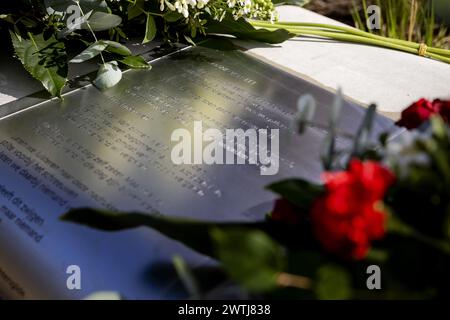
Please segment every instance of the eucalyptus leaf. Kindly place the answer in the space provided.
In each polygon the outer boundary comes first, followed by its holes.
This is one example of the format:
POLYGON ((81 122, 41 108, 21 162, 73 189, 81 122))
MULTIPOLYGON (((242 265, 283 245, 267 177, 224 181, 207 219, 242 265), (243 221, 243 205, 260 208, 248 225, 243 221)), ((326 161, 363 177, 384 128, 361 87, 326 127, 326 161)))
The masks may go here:
POLYGON ((215 229, 211 231, 218 257, 230 277, 241 284, 250 291, 255 292, 262 292, 271 290, 277 287, 277 277, 284 268, 286 263, 283 249, 274 241, 263 232, 258 230, 238 229, 227 230, 215 229))
POLYGON ((79 54, 70 60, 69 62, 74 63, 79 63, 84 62, 93 58, 98 55, 108 47, 108 44, 104 42, 100 41, 94 43, 84 50, 79 54))
POLYGON ((147 43, 151 41, 155 38, 156 34, 156 25, 153 17, 151 14, 147 14, 146 27, 145 34, 144 38, 142 42, 143 44, 147 43))
POLYGON ((116 61, 111 61, 101 65, 97 74, 97 76, 93 83, 98 89, 103 90, 114 86, 121 80, 122 76, 122 72, 118 66, 116 61))
POLYGON ((124 45, 118 42, 109 40, 100 40, 101 44, 102 43, 108 44, 107 45, 106 51, 124 56, 128 56, 132 54, 129 48, 128 48, 124 45))
POLYGON ((59 41, 53 36, 45 39, 43 34, 34 35, 28 32, 28 39, 19 36, 10 30, 10 36, 14 47, 15 53, 27 71, 35 78, 41 82, 46 90, 53 96, 57 96, 61 97, 62 90, 67 80, 67 58, 64 43, 59 41))
POLYGON ((131 68, 136 69, 151 69, 151 67, 145 60, 145 59, 140 56, 127 56, 117 60, 120 62, 131 68))
POLYGON ((122 20, 120 16, 113 14, 102 12, 95 12, 89 17, 88 21, 82 24, 81 28, 89 30, 89 26, 94 31, 101 31, 108 30, 117 26, 121 24, 122 20))

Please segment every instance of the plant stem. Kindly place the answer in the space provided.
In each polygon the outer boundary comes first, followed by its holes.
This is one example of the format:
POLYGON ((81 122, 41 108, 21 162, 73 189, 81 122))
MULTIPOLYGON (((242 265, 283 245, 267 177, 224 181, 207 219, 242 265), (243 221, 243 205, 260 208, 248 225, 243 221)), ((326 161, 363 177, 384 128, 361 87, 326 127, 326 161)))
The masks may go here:
POLYGON ((417 16, 418 6, 417 0, 411 0, 410 16, 409 21, 408 40, 411 41, 412 41, 413 33, 415 28, 416 20, 417 16))
POLYGON ((311 288, 312 287, 312 283, 311 279, 303 276, 300 276, 282 272, 280 274, 279 272, 277 279, 277 283, 279 286, 286 287, 291 287, 295 288, 304 289, 306 290, 311 288))
MULTIPOLYGON (((287 22, 277 22, 273 24, 269 22, 251 20, 250 23, 255 26, 265 27, 276 26, 281 28, 285 28, 285 26, 300 27, 311 27, 324 29, 335 30, 350 34, 357 35, 365 37, 388 42, 401 45, 410 47, 418 50, 420 45, 419 43, 403 40, 390 38, 374 34, 350 27, 338 26, 316 23, 309 23, 287 22)), ((450 56, 450 50, 443 49, 430 47, 426 50, 429 52, 447 56, 450 56)))
MULTIPOLYGON (((86 19, 86 23, 87 25, 89 30, 93 36, 96 43, 98 40, 95 34, 88 21, 86 19)), ((79 3, 79 1, 75 1, 77 5, 80 10, 80 12, 84 18, 85 15, 79 3)), ((101 52, 100 51, 100 56, 103 63, 104 66, 106 63, 103 56, 101 52)))
MULTIPOLYGON (((282 22, 272 23, 250 20, 251 24, 256 27, 263 27, 269 29, 273 29, 284 28, 288 31, 300 36, 314 35, 338 40, 379 46, 416 54, 418 54, 418 50, 421 44, 396 39, 392 39, 372 34, 359 30, 347 27, 333 26, 324 24, 308 23, 282 22), (332 30, 343 31, 341 32, 336 32, 332 30), (333 29, 327 31, 322 29, 333 29)), ((432 58, 448 63, 450 63, 450 50, 439 49, 435 48, 427 48, 426 56, 432 58)))

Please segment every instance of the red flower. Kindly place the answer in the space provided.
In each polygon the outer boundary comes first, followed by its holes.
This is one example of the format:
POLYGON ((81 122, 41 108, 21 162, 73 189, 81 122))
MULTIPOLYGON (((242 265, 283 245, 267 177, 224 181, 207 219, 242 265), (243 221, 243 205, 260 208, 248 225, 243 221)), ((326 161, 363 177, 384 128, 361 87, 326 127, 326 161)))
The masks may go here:
POLYGON ((297 207, 292 204, 284 199, 278 199, 275 203, 274 209, 272 211, 271 216, 271 220, 275 221, 282 222, 293 225, 299 224, 303 216, 297 207))
POLYGON ((433 107, 437 113, 439 113, 445 122, 450 123, 450 100, 444 101, 446 100, 443 100, 437 99, 433 101, 433 107))
POLYGON ((437 99, 432 102, 425 99, 421 99, 402 111, 401 118, 396 124, 399 126, 402 126, 408 129, 414 129, 418 127, 423 123, 429 119, 433 114, 438 114, 442 117, 445 122, 450 123, 450 101, 441 100, 437 99))
POLYGON ((425 99, 421 99, 410 106, 401 113, 401 118, 396 124, 399 126, 405 127, 410 130, 410 129, 414 129, 418 127, 427 120, 436 112, 431 102, 425 99))
POLYGON ((326 192, 314 202, 311 213, 311 220, 315 235, 327 251, 339 255, 344 258, 363 259, 367 254, 370 248, 371 241, 382 238, 385 234, 385 214, 378 204, 383 200, 386 190, 394 181, 394 175, 375 161, 362 162, 358 160, 352 160, 347 171, 324 173, 326 192))

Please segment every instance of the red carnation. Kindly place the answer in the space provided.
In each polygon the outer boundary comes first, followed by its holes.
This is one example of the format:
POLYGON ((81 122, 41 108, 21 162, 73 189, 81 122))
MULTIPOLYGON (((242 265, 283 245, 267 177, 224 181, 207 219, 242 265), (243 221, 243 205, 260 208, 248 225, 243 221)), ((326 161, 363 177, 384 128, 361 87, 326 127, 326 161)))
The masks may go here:
POLYGON ((363 259, 367 254, 370 248, 371 241, 382 238, 385 234, 385 222, 386 216, 382 209, 377 204, 383 200, 386 190, 394 181, 394 175, 378 163, 373 161, 362 162, 358 160, 352 160, 347 171, 324 173, 326 193, 314 202, 311 213, 311 219, 315 235, 326 250, 345 258, 363 259))
POLYGON ((418 127, 427 120, 434 114, 437 113, 431 102, 425 99, 421 99, 414 103, 406 109, 401 113, 401 118, 396 124, 400 126, 404 127, 410 130, 418 127))
POLYGON ((414 129, 418 127, 423 123, 429 119, 433 114, 438 114, 442 117, 445 122, 450 123, 450 101, 443 100, 437 99, 432 102, 425 99, 421 99, 416 102, 403 111, 401 115, 401 119, 396 123, 398 126, 402 126, 408 129, 414 129))
POLYGON ((293 225, 300 224, 302 216, 303 216, 298 208, 286 200, 284 199, 278 199, 275 203, 274 209, 272 211, 271 216, 271 220, 275 221, 282 222, 293 225))
POLYGON ((445 122, 450 123, 450 100, 444 101, 446 100, 443 100, 437 99, 433 101, 433 107, 436 112, 439 113, 445 122))

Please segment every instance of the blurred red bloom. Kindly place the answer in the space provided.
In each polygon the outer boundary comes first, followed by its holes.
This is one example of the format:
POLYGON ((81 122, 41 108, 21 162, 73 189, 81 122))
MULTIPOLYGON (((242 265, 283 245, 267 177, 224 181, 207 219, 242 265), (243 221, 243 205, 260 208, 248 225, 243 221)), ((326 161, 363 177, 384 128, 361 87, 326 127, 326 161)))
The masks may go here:
POLYGON ((400 126, 404 127, 408 129, 414 129, 418 127, 427 120, 436 112, 431 102, 425 99, 421 99, 414 103, 406 109, 401 113, 401 118, 396 124, 400 126))
POLYGON ((444 101, 446 100, 444 100, 437 99, 433 101, 433 107, 437 113, 439 113, 445 122, 449 123, 450 121, 450 100, 444 101))
POLYGON ((414 103, 403 111, 401 115, 401 119, 395 123, 399 126, 405 127, 410 130, 419 127, 423 123, 429 119, 433 114, 439 114, 447 123, 450 122, 450 101, 441 100, 437 99, 432 102, 422 98, 418 101, 414 103))
POLYGON ((370 249, 371 241, 383 238, 385 231, 386 215, 379 204, 383 199, 388 188, 395 180, 394 174, 376 162, 372 161, 362 162, 358 160, 352 160, 347 171, 324 173, 326 192, 314 202, 311 212, 311 220, 315 235, 326 250, 345 258, 364 259, 370 249))
POLYGON ((289 224, 296 225, 300 223, 302 218, 305 216, 301 214, 300 209, 295 206, 286 200, 284 199, 277 199, 271 214, 271 220, 275 221, 282 222, 289 224))

